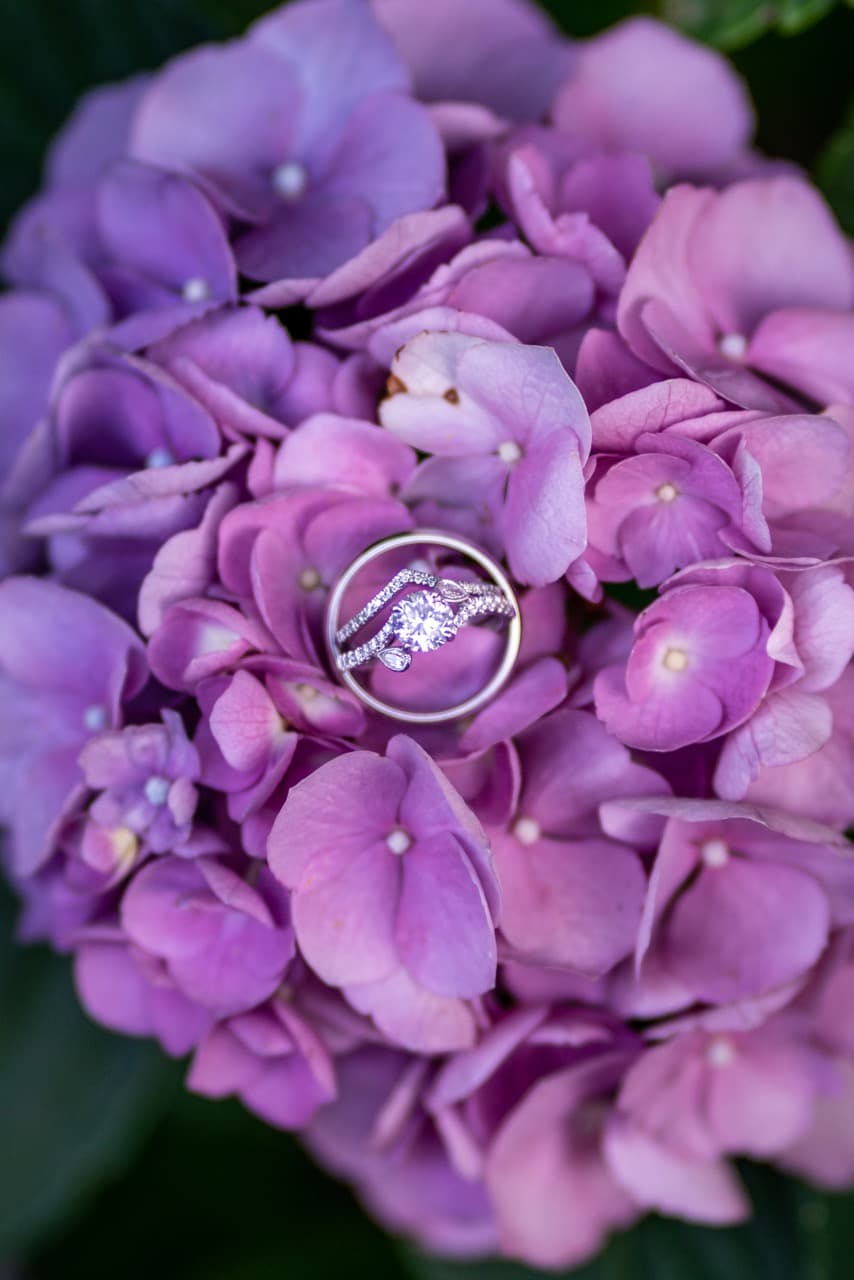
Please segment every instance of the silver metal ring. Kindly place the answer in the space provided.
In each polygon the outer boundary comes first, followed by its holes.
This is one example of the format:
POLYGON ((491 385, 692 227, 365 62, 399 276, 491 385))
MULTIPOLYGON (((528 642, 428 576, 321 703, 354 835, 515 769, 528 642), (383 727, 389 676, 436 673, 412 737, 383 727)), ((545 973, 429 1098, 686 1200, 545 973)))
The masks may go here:
POLYGON ((341 681, 365 704, 384 716, 411 723, 439 723, 472 714, 495 696, 513 671, 521 641, 521 616, 511 582, 494 559, 468 540, 440 531, 420 530, 384 539, 359 556, 338 580, 329 598, 326 616, 326 641, 331 661, 341 681), (392 671, 403 672, 411 665, 413 652, 431 652, 454 638, 465 625, 497 617, 507 622, 504 652, 498 668, 481 690, 458 704, 431 711, 410 710, 379 699, 355 678, 353 670, 380 661, 392 671), (430 567, 410 566, 398 571, 353 617, 342 623, 339 617, 346 592, 358 574, 375 561, 389 553, 416 547, 449 549, 478 567, 488 576, 472 581, 430 571, 430 567), (393 605, 389 618, 372 637, 352 648, 346 644, 389 605, 393 605), (401 592, 412 585, 420 589, 399 599, 401 592))

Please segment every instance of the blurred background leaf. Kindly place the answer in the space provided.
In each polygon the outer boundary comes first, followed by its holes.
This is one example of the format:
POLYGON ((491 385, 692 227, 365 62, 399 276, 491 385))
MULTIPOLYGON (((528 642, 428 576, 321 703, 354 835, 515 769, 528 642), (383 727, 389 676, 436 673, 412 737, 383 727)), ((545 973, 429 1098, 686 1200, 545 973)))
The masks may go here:
MULTIPOLYGON (((527 1280, 535 1273, 507 1263, 461 1265, 426 1258, 376 1229, 345 1189, 323 1176, 293 1140, 262 1125, 234 1103, 207 1103, 182 1091, 179 1070, 151 1046, 109 1035, 88 1023, 76 1004, 65 958, 12 946, 11 901, 0 900, 0 1280, 148 1280, 153 1274, 189 1280, 337 1280, 345 1266, 380 1280, 527 1280)), ((760 146, 812 169, 847 229, 854 232, 854 111, 848 108, 854 35, 854 0, 551 0, 545 6, 566 31, 581 38, 639 11, 662 13, 684 30, 734 52, 732 61, 746 78, 758 109, 760 146)), ((152 68, 189 45, 235 34, 272 5, 266 0, 0 0, 0 227, 37 185, 46 144, 85 88, 152 68)), ((852 1198, 822 1195, 760 1168, 744 1171, 758 1212, 749 1225, 718 1232, 653 1218, 612 1243, 600 1259, 575 1273, 575 1280, 849 1280, 854 1252, 852 1198)))
POLYGON ((59 1223, 81 1209, 101 1185, 123 1173, 153 1126, 177 1080, 175 1071, 155 1046, 112 1036, 90 1023, 76 1002, 67 961, 39 950, 22 951, 13 944, 11 900, 5 891, 0 902, 0 1140, 0 1258, 23 1252, 59 1223))
POLYGON ((847 118, 843 124, 832 136, 820 155, 816 167, 816 179, 830 202, 846 231, 854 235, 854 99, 852 101, 847 118))
POLYGON ((27 1280, 113 1280, 151 1280, 152 1275, 189 1280, 338 1280, 348 1264, 379 1280, 405 1280, 394 1243, 372 1224, 345 1189, 324 1177, 293 1139, 262 1124, 232 1102, 209 1102, 175 1090, 156 1130, 133 1168, 103 1192, 84 1217, 44 1249, 25 1272, 27 1280))
POLYGON ((662 0, 662 16, 691 35, 729 50, 739 48, 761 36, 766 31, 776 29, 786 35, 796 34, 825 16, 836 4, 837 0, 733 0, 662 0))

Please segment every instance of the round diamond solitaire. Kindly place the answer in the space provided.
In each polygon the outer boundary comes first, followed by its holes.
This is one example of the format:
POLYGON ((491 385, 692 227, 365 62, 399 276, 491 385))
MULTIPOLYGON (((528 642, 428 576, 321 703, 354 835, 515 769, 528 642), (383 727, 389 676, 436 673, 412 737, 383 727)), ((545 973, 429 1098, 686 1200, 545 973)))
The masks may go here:
POLYGON ((390 620, 395 635, 407 649, 418 652, 431 652, 440 647, 455 635, 455 617, 453 609, 435 591, 419 591, 410 595, 398 603, 392 612, 390 620))

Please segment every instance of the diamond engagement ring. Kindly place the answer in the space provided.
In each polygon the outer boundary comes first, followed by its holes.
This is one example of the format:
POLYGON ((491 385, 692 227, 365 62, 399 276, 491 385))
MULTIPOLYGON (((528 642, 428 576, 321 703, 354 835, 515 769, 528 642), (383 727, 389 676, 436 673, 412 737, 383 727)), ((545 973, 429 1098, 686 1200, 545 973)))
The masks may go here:
POLYGON ((521 632, 519 609, 512 587, 500 566, 491 557, 463 538, 439 532, 419 531, 386 539, 368 550, 351 565, 332 591, 327 612, 327 643, 332 661, 342 681, 366 704, 385 715, 412 722, 430 723, 457 718, 471 713, 493 697, 509 676, 518 654, 521 632), (426 711, 403 708, 379 699, 351 673, 379 662, 392 672, 403 673, 411 667, 414 655, 431 653, 449 643, 467 625, 493 621, 505 625, 505 648, 498 668, 477 693, 452 706, 426 711), (341 623, 340 616, 345 597, 358 575, 372 566, 375 574, 380 557, 412 551, 418 548, 423 552, 414 563, 397 571, 348 621, 341 623), (425 550, 434 559, 452 552, 461 567, 434 569, 424 555, 425 550), (374 633, 359 641, 360 633, 376 618, 381 623, 374 633), (455 576, 470 570, 473 565, 487 577, 455 576), (389 609, 385 622, 378 617, 389 609))

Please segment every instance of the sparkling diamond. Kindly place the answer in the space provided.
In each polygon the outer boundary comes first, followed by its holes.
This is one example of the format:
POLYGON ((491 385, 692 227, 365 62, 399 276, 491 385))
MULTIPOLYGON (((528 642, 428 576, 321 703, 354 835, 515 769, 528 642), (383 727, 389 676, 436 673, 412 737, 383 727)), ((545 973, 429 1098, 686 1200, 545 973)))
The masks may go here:
POLYGON ((436 591, 420 591, 410 595, 396 605, 391 618, 396 636, 408 649, 420 652, 428 652, 439 648, 455 635, 454 612, 436 591))
POLYGON ((399 672, 405 671, 411 663, 411 655, 403 649, 389 648, 381 651, 378 656, 383 665, 392 671, 399 672))
POLYGON ((459 602, 463 600, 467 597, 467 593, 465 585, 452 579, 441 579, 439 583, 439 589, 444 599, 453 602, 459 602))

